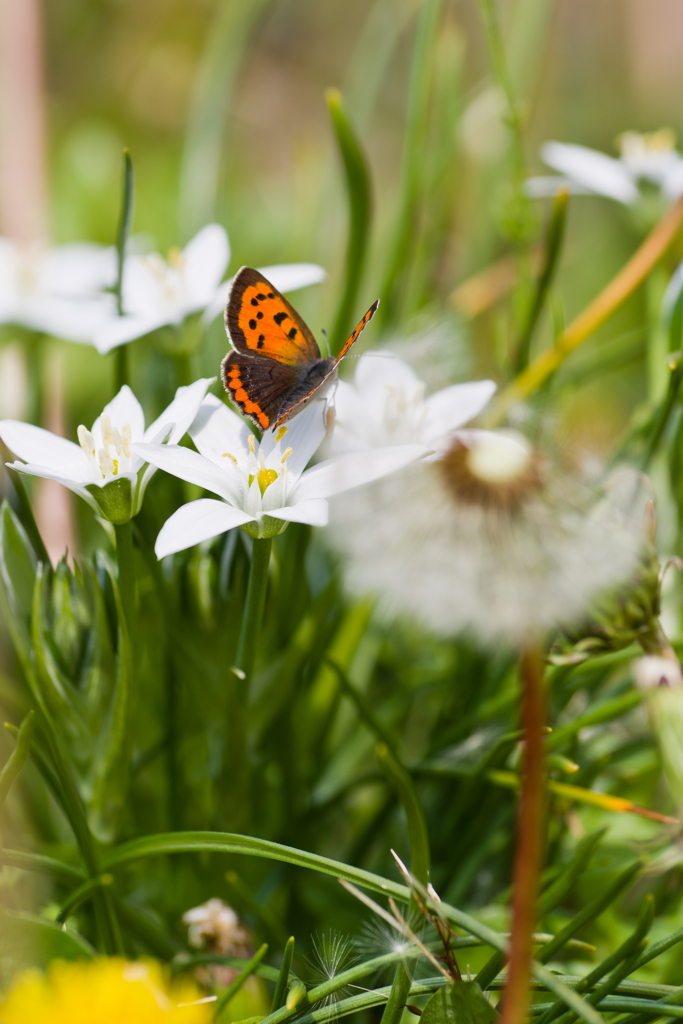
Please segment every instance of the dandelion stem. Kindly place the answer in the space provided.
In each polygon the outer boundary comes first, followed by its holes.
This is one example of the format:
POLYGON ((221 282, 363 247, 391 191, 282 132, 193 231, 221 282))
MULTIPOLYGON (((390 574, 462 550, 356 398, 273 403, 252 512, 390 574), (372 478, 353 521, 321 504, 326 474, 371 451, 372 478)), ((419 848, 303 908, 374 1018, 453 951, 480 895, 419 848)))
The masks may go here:
POLYGON ((267 588, 272 539, 254 539, 252 549, 252 556, 245 604, 236 659, 235 667, 248 681, 252 675, 257 649, 259 643, 267 588))
POLYGON ((118 582, 122 605, 131 633, 135 614, 135 576, 133 560, 133 546, 131 521, 122 525, 115 524, 117 565, 118 565, 118 582))
POLYGON ((509 978, 504 997, 502 1024, 521 1024, 525 1021, 529 1002, 532 952, 543 844, 544 778, 543 726, 544 722, 544 691, 542 663, 537 650, 527 649, 522 652, 520 669, 523 687, 524 769, 518 823, 513 879, 512 927, 509 962, 509 978))
POLYGON ((539 388, 562 364, 569 354, 591 335, 614 314, 642 283, 673 242, 683 222, 683 196, 667 211, 633 256, 596 298, 573 320, 557 338, 554 346, 541 353, 500 395, 486 421, 487 426, 494 426, 502 420, 510 406, 527 398, 539 388))

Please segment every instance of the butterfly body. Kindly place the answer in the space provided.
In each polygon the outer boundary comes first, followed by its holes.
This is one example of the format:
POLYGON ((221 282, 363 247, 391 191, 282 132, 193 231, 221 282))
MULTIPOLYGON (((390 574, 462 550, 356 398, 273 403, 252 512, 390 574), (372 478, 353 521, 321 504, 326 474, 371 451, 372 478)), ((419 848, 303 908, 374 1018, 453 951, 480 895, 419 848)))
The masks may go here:
POLYGON ((338 357, 322 357, 318 344, 304 321, 284 297, 257 271, 244 266, 234 278, 225 314, 226 331, 233 347, 223 361, 221 368, 222 381, 231 401, 262 430, 279 426, 286 420, 302 411, 311 401, 322 397, 334 381, 338 364, 374 314, 378 302, 368 311, 343 347, 338 357))

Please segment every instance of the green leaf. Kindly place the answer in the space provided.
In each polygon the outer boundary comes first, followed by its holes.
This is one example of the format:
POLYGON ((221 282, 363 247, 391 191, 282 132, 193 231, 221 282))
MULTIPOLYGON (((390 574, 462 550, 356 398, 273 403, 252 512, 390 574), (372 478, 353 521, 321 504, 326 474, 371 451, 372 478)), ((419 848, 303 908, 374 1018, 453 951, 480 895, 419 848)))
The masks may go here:
POLYGON ((498 1018, 494 1009, 485 997, 476 981, 457 980, 451 985, 446 985, 431 996, 424 1008, 421 1018, 421 1024, 495 1024, 498 1018))
POLYGON ((35 715, 34 711, 30 711, 23 721, 18 734, 15 748, 0 772, 0 811, 4 805, 5 800, 11 786, 28 756, 35 725, 35 715))
POLYGON ((358 136, 349 119, 341 92, 336 89, 328 89, 325 96, 344 169, 349 206, 349 228, 346 257, 345 281, 330 340, 332 354, 336 354, 342 347, 353 326, 354 310, 367 254, 372 206, 368 164, 358 136))
POLYGON ((96 952, 83 936, 70 926, 63 927, 51 920, 31 913, 0 910, 0 987, 6 988, 16 973, 30 968, 45 969, 53 959, 70 960, 95 957, 96 952))
POLYGON ((132 655, 130 639, 118 585, 114 576, 110 574, 117 615, 117 670, 108 718, 106 725, 101 725, 100 753, 93 765, 93 794, 91 802, 91 828, 101 841, 111 841, 115 836, 124 806, 129 784, 132 748, 131 711, 131 694, 132 655))
POLYGON ((36 568, 36 560, 26 533, 9 504, 5 501, 0 509, 0 597, 3 615, 19 658, 28 677, 30 673, 30 623, 36 568))

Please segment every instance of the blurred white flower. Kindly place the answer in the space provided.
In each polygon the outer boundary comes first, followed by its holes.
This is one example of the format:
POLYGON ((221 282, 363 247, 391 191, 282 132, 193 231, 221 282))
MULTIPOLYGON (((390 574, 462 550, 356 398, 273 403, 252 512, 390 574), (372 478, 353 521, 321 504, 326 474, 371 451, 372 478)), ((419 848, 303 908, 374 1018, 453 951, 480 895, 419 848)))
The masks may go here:
POLYGON ((517 432, 460 431, 440 459, 418 463, 402 474, 366 488, 351 500, 337 499, 333 504, 329 538, 346 558, 345 574, 348 587, 356 595, 375 595, 385 614, 410 618, 436 634, 448 636, 467 631, 485 643, 497 640, 518 644, 580 617, 594 593, 627 578, 635 563, 640 539, 627 520, 603 509, 599 517, 580 510, 585 498, 565 474, 555 474, 547 461, 517 432))
POLYGON ((308 407, 287 426, 266 432, 260 444, 242 420, 218 399, 209 395, 204 401, 189 432, 199 452, 173 445, 135 444, 131 447, 144 461, 214 493, 221 499, 199 499, 181 507, 167 520, 158 536, 155 548, 158 558, 183 550, 239 525, 254 538, 272 537, 284 531, 288 522, 299 522, 317 526, 326 525, 328 517, 328 497, 388 474, 427 454, 428 449, 422 444, 403 445, 347 454, 323 462, 309 469, 305 468, 327 433, 323 402, 317 402, 308 407))
POLYGON ((188 926, 188 934, 189 944, 196 948, 210 948, 212 952, 227 956, 239 956, 250 946, 251 937, 248 931, 242 926, 236 913, 229 905, 219 898, 212 898, 205 903, 189 910, 182 917, 183 923, 188 926))
POLYGON ((7 464, 17 471, 34 476, 58 481, 79 495, 102 517, 113 523, 125 523, 140 510, 147 484, 156 470, 131 450, 135 440, 178 442, 187 432, 213 379, 203 379, 177 390, 175 398, 163 413, 145 430, 143 410, 130 388, 126 384, 97 419, 90 431, 81 425, 78 429, 79 445, 37 426, 13 420, 0 420, 0 439, 21 461, 7 464))
POLYGON ((675 134, 667 128, 650 134, 643 134, 631 131, 623 133, 617 140, 621 154, 619 158, 612 158, 603 153, 580 145, 548 142, 541 147, 541 157, 546 164, 558 172, 560 176, 539 176, 527 180, 527 191, 534 198, 554 196, 561 187, 568 188, 572 193, 601 195, 626 205, 636 204, 641 196, 638 186, 641 181, 647 181, 659 188, 664 199, 671 202, 683 194, 683 158, 675 149, 675 134))
MULTIPOLYGON (((172 249, 167 260, 156 252, 146 255, 131 254, 125 258, 122 291, 123 316, 116 316, 112 307, 112 315, 98 326, 91 339, 98 351, 104 354, 119 346, 167 326, 179 327, 190 316, 201 313, 204 326, 208 325, 225 306, 230 283, 222 281, 230 259, 230 247, 228 237, 223 227, 217 224, 208 224, 182 249, 172 249)), ((294 264, 268 268, 269 278, 280 290, 291 290, 321 281, 326 276, 322 268, 311 264, 294 264)))
POLYGON ((79 243, 46 249, 41 247, 21 247, 6 238, 0 238, 0 323, 13 323, 56 337, 79 342, 89 342, 99 324, 115 313, 114 297, 103 292, 114 282, 116 273, 116 255, 114 249, 86 243, 79 243))
POLYGON ((680 666, 673 653, 667 658, 650 654, 633 662, 632 669, 634 679, 643 696, 650 723, 659 745, 664 773, 678 812, 683 812, 683 677, 680 666))
POLYGON ((339 381, 335 394, 335 428, 331 443, 332 451, 352 451, 405 443, 422 443, 438 454, 447 446, 454 433, 480 413, 495 392, 496 385, 490 380, 448 386, 425 399, 425 385, 405 362, 388 354, 371 352, 362 356, 357 367, 353 384, 339 381))

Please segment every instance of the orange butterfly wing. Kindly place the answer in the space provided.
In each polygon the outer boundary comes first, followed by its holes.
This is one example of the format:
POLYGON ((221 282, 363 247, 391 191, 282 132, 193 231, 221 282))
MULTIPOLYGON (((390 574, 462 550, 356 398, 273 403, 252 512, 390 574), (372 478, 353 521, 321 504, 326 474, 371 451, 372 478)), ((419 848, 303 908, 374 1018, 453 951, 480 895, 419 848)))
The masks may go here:
POLYGON ((314 388, 301 398, 294 402, 278 420, 274 426, 279 427, 287 419, 301 411, 314 395, 336 371, 339 363, 346 354, 375 314, 379 305, 379 300, 376 300, 358 324, 344 344, 339 354, 334 360, 329 370, 325 375, 323 379, 318 382, 314 388))
POLYGON ((257 271, 248 267, 242 267, 234 278, 225 313, 225 324, 232 346, 243 354, 264 356, 286 365, 295 366, 309 363, 322 357, 319 348, 312 333, 298 313, 270 282, 257 271))

